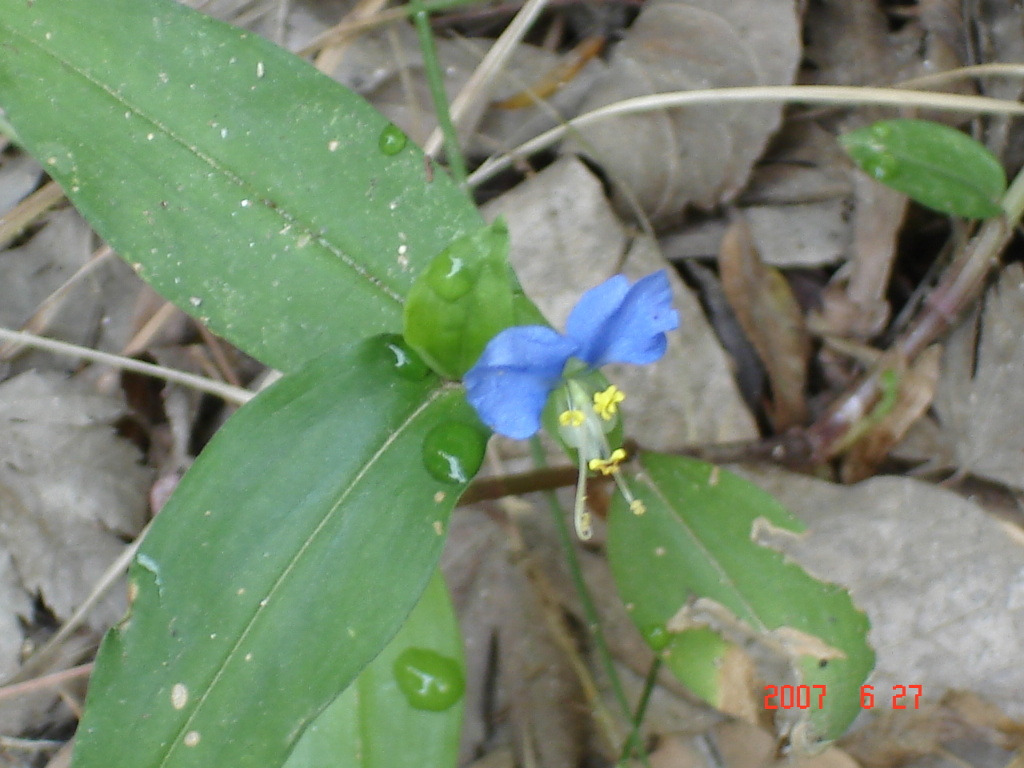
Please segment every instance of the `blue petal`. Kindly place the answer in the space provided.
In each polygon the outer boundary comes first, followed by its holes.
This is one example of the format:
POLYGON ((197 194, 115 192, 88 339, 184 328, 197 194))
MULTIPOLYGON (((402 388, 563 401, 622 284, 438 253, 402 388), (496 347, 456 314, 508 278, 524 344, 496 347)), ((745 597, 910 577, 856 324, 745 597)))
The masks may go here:
POLYGON ((526 439, 540 430, 542 413, 549 394, 558 382, 569 357, 577 353, 577 343, 545 326, 519 326, 505 329, 490 340, 478 361, 464 376, 467 398, 484 422, 497 433, 516 439, 526 439))
POLYGON ((581 351, 576 354, 595 369, 612 362, 639 364, 653 363, 664 354, 667 344, 665 332, 676 329, 679 324, 678 313, 673 309, 671 290, 666 272, 661 270, 639 280, 631 288, 624 275, 616 275, 583 295, 571 313, 567 325, 567 335, 578 342, 581 351))

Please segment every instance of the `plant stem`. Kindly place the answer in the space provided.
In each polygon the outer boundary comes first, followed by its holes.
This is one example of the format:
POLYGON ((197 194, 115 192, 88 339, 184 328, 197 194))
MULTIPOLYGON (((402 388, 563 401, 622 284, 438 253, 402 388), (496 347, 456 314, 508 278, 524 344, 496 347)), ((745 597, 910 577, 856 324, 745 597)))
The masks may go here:
POLYGON ((657 677, 663 664, 661 655, 656 655, 645 678, 644 685, 635 713, 632 718, 632 728, 624 744, 619 760, 620 765, 626 761, 635 748, 639 747, 640 729, 652 694, 657 681, 657 677))
MULTIPOLYGON (((620 679, 615 669, 613 660, 601 627, 600 618, 585 581, 565 513, 554 491, 547 491, 549 504, 569 570, 591 635, 612 689, 613 694, 627 720, 633 721, 633 714, 620 679)), ((536 437, 531 440, 531 454, 535 464, 542 467, 545 463, 543 448, 536 437)), ((640 756, 642 762, 646 767, 648 763, 646 754, 641 751, 640 756)), ((624 748, 630 748, 632 737, 625 739, 624 748)))
MULTIPOLYGON (((527 0, 489 50, 459 94, 451 101, 450 112, 453 121, 465 135, 471 135, 476 129, 486 109, 493 81, 502 70, 506 69, 513 54, 519 47, 528 30, 547 4, 548 0, 527 0)), ((429 156, 437 152, 438 138, 435 132, 425 143, 424 150, 429 156)))
POLYGON ((412 0, 410 7, 424 62, 425 73, 430 90, 438 125, 443 135, 445 151, 448 165, 453 177, 459 185, 463 185, 467 177, 467 168, 459 144, 458 137, 451 119, 447 97, 444 85, 444 75, 438 59, 435 42, 429 20, 429 12, 424 8, 422 0, 412 0))
POLYGON ((611 118, 673 108, 734 103, 816 104, 830 106, 848 105, 905 107, 917 107, 962 113, 1024 115, 1024 105, 1014 101, 977 96, 968 96, 891 88, 839 86, 745 86, 662 93, 625 99, 577 116, 533 138, 507 153, 491 158, 476 169, 468 181, 470 186, 477 186, 511 165, 518 159, 549 147, 570 132, 611 118))
POLYGON ((82 359, 116 368, 162 379, 214 395, 234 404, 241 405, 254 397, 255 393, 226 383, 121 356, 95 350, 29 333, 0 328, 0 341, 8 341, 59 354, 82 359))
POLYGON ((923 310, 905 333, 900 336, 857 385, 836 401, 822 417, 806 431, 807 451, 812 463, 821 463, 839 453, 847 444, 846 435, 869 415, 881 396, 881 375, 898 360, 911 360, 952 327, 958 316, 978 298, 991 271, 998 264, 1000 255, 1024 213, 1024 169, 1015 178, 1002 199, 1004 216, 987 220, 951 265, 925 302, 923 310))

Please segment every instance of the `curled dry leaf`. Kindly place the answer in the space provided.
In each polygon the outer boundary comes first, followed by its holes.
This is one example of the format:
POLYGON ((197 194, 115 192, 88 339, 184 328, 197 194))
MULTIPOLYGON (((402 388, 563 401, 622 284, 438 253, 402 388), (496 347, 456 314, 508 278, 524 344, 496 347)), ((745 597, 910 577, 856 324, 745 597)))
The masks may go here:
POLYGON ((811 341, 804 325, 801 309, 786 280, 779 271, 763 263, 751 239, 750 231, 744 220, 737 217, 723 239, 718 260, 723 289, 746 335, 755 348, 768 374, 772 392, 772 402, 768 413, 777 432, 806 422, 807 405, 804 393, 811 350, 811 341))
MULTIPOLYGON (((715 0, 659 0, 647 4, 612 55, 608 71, 592 90, 581 110, 588 111, 628 98, 658 93, 720 87, 791 83, 800 59, 799 21, 793 0, 737 0, 725 4, 715 0)), ((675 220, 689 204, 707 209, 732 196, 743 186, 752 166, 781 119, 779 106, 746 104, 669 110, 609 119, 579 130, 579 140, 568 143, 567 150, 586 153, 603 166, 622 193, 623 203, 635 198, 646 215, 657 221, 675 220)))

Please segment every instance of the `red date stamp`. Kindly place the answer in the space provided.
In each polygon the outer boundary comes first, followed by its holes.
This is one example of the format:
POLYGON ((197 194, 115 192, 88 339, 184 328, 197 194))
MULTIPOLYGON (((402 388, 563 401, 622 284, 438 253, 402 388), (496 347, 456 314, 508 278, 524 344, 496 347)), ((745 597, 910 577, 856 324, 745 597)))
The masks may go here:
MULTIPOLYGON (((815 685, 765 685, 764 706, 766 710, 823 708, 827 692, 827 686, 820 684, 815 685)), ((895 710, 910 709, 919 709, 923 690, 923 685, 893 685, 888 693, 881 690, 876 694, 874 685, 865 685, 860 687, 860 705, 862 709, 872 709, 877 705, 882 707, 886 698, 891 696, 890 707, 895 710)))

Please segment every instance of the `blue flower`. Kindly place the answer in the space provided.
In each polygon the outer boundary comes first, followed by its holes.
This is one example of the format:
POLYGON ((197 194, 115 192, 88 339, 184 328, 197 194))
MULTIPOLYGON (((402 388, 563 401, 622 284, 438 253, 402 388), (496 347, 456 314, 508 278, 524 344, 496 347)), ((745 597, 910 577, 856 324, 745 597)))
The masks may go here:
POLYGON ((593 370, 609 363, 649 364, 657 360, 664 354, 667 344, 665 332, 678 328, 679 318, 672 306, 671 291, 666 272, 662 270, 642 278, 631 286, 625 275, 616 275, 584 294, 570 314, 564 335, 544 326, 518 326, 505 329, 490 340, 479 359, 464 377, 468 399, 486 424, 500 434, 517 439, 526 439, 540 430, 542 413, 549 394, 561 382, 566 363, 575 356, 593 370))

